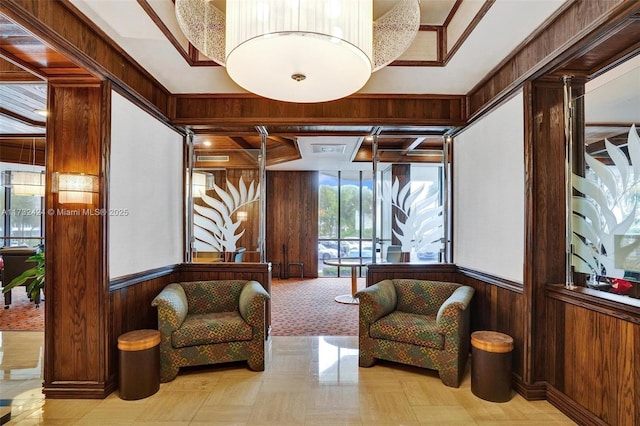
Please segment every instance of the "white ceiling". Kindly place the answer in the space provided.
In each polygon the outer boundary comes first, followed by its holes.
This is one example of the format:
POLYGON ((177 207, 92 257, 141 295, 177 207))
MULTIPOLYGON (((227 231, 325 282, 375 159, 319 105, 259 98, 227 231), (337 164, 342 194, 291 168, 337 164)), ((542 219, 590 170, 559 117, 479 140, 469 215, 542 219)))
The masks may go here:
MULTIPOLYGON (((539 26, 564 4, 566 0, 497 0, 445 67, 425 66, 391 66, 375 72, 360 93, 379 94, 466 94, 539 26)), ((240 93, 245 92, 229 78, 224 67, 201 66, 195 67, 190 66, 152 21, 136 0, 69 0, 172 93, 240 93)), ((337 143, 346 145, 345 154, 315 154, 310 151, 311 143, 318 143, 318 138, 297 138, 302 159, 279 164, 268 168, 275 170, 369 170, 372 164, 352 162, 352 158, 361 142, 361 138, 341 138, 334 140, 322 139, 321 143, 337 143)), ((421 0, 421 25, 442 25, 456 0, 421 0)), ((186 42, 178 28, 171 0, 147 0, 154 10, 182 43, 186 42)), ((396 5, 397 0, 374 0, 374 20, 396 5)), ((463 6, 477 11, 485 0, 465 0, 463 6)), ((217 7, 224 9, 224 0, 213 0, 217 7)))
MULTIPOLYGON (((566 0, 497 0, 446 67, 388 67, 376 72, 360 92, 365 93, 453 94, 466 94, 493 68, 563 4, 566 0)), ((227 76, 224 67, 191 67, 157 28, 136 0, 70 0, 74 5, 109 36, 172 93, 240 93, 244 91, 227 76)), ((422 12, 429 10, 430 17, 421 21, 425 22, 435 22, 443 19, 444 11, 451 6, 452 0, 422 0, 422 12)), ((165 10, 172 7, 172 0, 152 0, 154 10, 165 10)), ((393 4, 395 0, 376 0, 377 9, 382 10, 393 4)), ((482 0, 465 0, 476 3, 482 0)))

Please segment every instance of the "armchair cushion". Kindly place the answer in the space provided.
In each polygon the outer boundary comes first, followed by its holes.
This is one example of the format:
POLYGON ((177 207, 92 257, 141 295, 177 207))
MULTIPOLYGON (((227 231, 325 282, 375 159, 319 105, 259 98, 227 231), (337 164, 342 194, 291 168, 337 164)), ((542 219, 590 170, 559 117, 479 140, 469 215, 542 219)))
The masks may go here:
POLYGON ((183 323, 179 329, 173 332, 172 337, 172 345, 177 348, 233 341, 247 341, 252 339, 252 327, 243 320, 239 313, 235 312, 222 312, 220 313, 198 314, 190 315, 183 323))
POLYGON ((430 347, 436 349, 442 349, 444 345, 444 337, 439 333, 434 316, 429 317, 400 311, 395 311, 372 324, 370 328, 370 334, 373 338, 391 341, 406 343, 419 346, 430 347))

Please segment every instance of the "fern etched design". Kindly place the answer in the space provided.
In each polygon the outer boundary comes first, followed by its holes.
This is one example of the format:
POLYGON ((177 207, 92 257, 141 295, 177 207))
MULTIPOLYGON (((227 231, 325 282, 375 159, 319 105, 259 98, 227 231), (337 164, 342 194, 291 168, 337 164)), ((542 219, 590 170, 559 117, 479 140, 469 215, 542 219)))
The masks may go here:
POLYGON ((227 180, 227 191, 214 184, 214 190, 219 199, 206 195, 205 191, 200 191, 201 199, 207 206, 194 204, 194 234, 195 240, 194 247, 195 251, 207 251, 230 252, 237 250, 236 244, 245 231, 239 229, 242 220, 233 221, 233 214, 243 207, 258 200, 260 192, 259 185, 252 181, 247 187, 241 176, 237 188, 227 180))
POLYGON ((584 157, 589 168, 585 178, 573 173, 572 178, 573 188, 585 196, 574 196, 572 200, 573 213, 572 218, 572 262, 575 271, 598 276, 606 276, 614 278, 623 278, 625 270, 616 265, 615 259, 625 259, 640 245, 640 239, 632 238, 630 243, 623 245, 628 239, 615 237, 627 234, 636 219, 637 205, 637 195, 640 190, 640 139, 633 124, 629 130, 626 147, 629 156, 618 146, 605 139, 605 148, 612 163, 609 167, 586 152, 584 157))
POLYGON ((395 220, 398 230, 393 229, 393 233, 401 243, 403 252, 410 252, 413 247, 416 252, 438 252, 442 249, 443 206, 439 204, 439 194, 438 187, 421 184, 412 191, 410 182, 400 188, 397 177, 391 185, 385 183, 385 194, 390 194, 391 202, 403 215, 396 214, 395 220))

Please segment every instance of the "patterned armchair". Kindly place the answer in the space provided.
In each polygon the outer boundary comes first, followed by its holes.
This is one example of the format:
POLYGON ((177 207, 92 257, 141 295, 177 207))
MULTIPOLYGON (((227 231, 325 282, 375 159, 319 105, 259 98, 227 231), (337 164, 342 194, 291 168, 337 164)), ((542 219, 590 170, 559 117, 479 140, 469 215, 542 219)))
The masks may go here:
POLYGON ((269 295, 257 281, 232 280, 188 282, 168 284, 151 303, 158 308, 158 328, 161 333, 160 354, 161 368, 160 377, 162 383, 174 379, 181 367, 247 360, 250 368, 255 371, 264 371, 265 327, 265 302, 269 299, 269 295))
POLYGON ((357 293, 360 302, 359 309, 359 366, 370 367, 375 363, 375 359, 382 359, 437 370, 444 385, 458 387, 464 374, 469 351, 470 332, 469 327, 469 305, 474 292, 474 288, 453 283, 405 279, 395 279, 382 281, 357 293))

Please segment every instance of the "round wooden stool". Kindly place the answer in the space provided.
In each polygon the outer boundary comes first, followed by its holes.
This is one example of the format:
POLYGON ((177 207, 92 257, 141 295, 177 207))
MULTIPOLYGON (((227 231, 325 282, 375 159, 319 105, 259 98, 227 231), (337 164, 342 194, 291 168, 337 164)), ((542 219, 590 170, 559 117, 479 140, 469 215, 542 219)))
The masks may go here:
POLYGON ((483 399, 494 402, 505 402, 511 400, 511 376, 513 341, 511 337, 502 333, 491 331, 478 331, 471 334, 472 356, 471 379, 471 389, 473 394, 483 399))
POLYGON ((121 399, 128 400, 142 399, 152 395, 159 390, 160 378, 160 362, 159 347, 161 336, 158 330, 145 329, 125 333, 118 337, 118 348, 120 352, 119 381, 119 395, 121 399))

